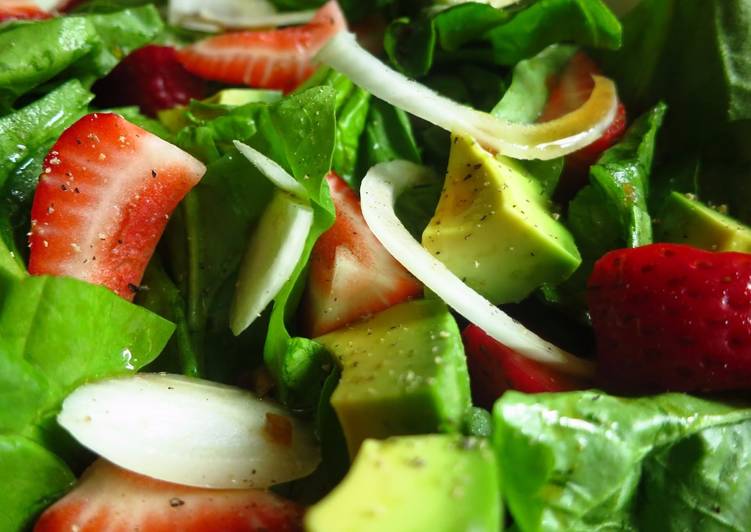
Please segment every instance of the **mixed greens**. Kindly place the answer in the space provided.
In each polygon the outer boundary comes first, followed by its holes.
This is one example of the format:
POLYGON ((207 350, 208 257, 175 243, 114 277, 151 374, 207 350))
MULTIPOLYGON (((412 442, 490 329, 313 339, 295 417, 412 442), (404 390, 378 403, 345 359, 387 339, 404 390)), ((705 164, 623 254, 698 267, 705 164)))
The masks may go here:
MULTIPOLYGON (((687 387, 644 370, 645 395, 616 385, 597 368, 617 350, 606 343, 599 294, 629 285, 591 281, 609 252, 670 242, 713 251, 751 253, 751 161, 747 154, 751 108, 751 0, 526 0, 506 2, 257 0, 250 2, 95 0, 52 6, 39 20, 5 17, 0 0, 0 485, 0 531, 32 530, 41 514, 71 491, 97 454, 134 473, 201 489, 272 489, 274 496, 311 509, 288 511, 271 530, 603 530, 745 530, 751 527, 751 412, 742 385, 718 385, 723 369, 703 352, 698 386, 687 387), (148 141, 154 152, 133 152, 158 180, 183 164, 206 171, 175 198, 176 209, 157 207, 169 188, 137 189, 113 209, 153 214, 158 246, 129 252, 149 265, 128 283, 130 298, 71 266, 81 256, 74 221, 57 222, 65 194, 88 194, 90 166, 115 164, 103 131, 78 129, 113 114, 121 146, 148 141), (265 33, 263 46, 252 35, 240 44, 265 70, 241 63, 240 82, 227 82, 230 65, 213 77, 190 61, 212 62, 238 29, 265 33), (128 66, 145 77, 114 99, 107 85, 140 48, 157 46, 170 62, 128 66), (299 50, 291 92, 285 45, 276 30, 232 26, 251 19, 289 21, 299 50), (68 150, 90 142, 100 157, 73 168, 68 150), (167 100, 156 115, 145 108, 141 93, 154 91, 167 100), (172 470, 154 458, 174 452, 163 443, 177 444, 172 470), (64 232, 60 256, 41 255, 64 232), (185 76, 201 94, 178 91, 185 76), (113 439, 113 426, 134 431, 113 439), (156 403, 134 397, 143 388, 156 403), (195 413, 184 410, 201 393, 195 413), (201 429, 222 414, 209 434, 201 429), (152 407, 162 418, 149 425, 152 407), (348 20, 337 26, 340 6, 348 20)), ((739 254, 722 283, 744 285, 725 297, 713 331, 737 355, 724 369, 751 366, 744 354, 751 332, 745 261, 739 254)), ((150 238, 125 218, 101 262, 118 259, 117 245, 150 238)), ((687 275, 665 274, 665 294, 675 287, 698 308, 704 302, 687 275)), ((692 262, 692 270, 713 270, 713 254, 692 262)), ((92 221, 121 198, 109 194, 92 221)), ((619 328, 639 319, 632 314, 613 318, 619 328)), ((656 258, 641 270, 645 275, 662 267, 656 258)), ((36 530, 59 530, 43 517, 36 530)), ((626 254, 611 270, 626 271, 626 254)), ((680 337, 688 353, 695 339, 680 337)), ((652 356, 680 359, 673 351, 652 356)), ((672 335, 667 326, 650 335, 672 335)))

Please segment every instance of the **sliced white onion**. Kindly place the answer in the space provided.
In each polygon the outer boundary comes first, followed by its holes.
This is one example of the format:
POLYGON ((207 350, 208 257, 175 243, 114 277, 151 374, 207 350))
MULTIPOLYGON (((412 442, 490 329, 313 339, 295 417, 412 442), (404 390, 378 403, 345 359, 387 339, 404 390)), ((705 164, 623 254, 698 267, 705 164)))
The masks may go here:
POLYGON ((471 136, 489 150, 517 159, 551 159, 566 155, 586 146, 599 139, 615 118, 618 103, 615 85, 610 79, 594 75, 595 85, 592 94, 587 102, 578 109, 558 119, 540 124, 514 124, 457 103, 408 78, 392 69, 358 45, 353 35, 346 32, 339 32, 318 54, 318 59, 349 77, 352 81, 377 97, 449 131, 471 136))
POLYGON ((261 400, 242 390, 201 380, 163 374, 142 374, 131 377, 108 380, 82 386, 65 399, 57 421, 82 444, 116 465, 146 476, 183 485, 221 489, 264 488, 306 476, 314 470, 320 461, 320 452, 311 430, 274 403, 261 400), (291 442, 281 443, 268 429, 269 419, 291 430, 291 442))
POLYGON ((267 0, 213 0, 209 2, 202 0, 169 0, 168 17, 171 24, 201 31, 218 31, 228 29, 251 29, 303 24, 311 20, 315 14, 315 10, 309 10, 289 12, 279 12, 272 3, 267 0))
POLYGON ((397 217, 394 209, 395 201, 402 192, 426 180, 429 175, 424 167, 405 161, 397 161, 377 165, 369 170, 360 188, 363 215, 369 227, 373 233, 394 258, 450 306, 489 335, 509 348, 528 358, 554 367, 568 374, 587 378, 594 372, 591 363, 575 356, 542 339, 506 314, 464 283, 443 264, 431 255, 409 232, 397 217))
POLYGON ((301 258, 314 218, 313 210, 305 200, 301 200, 281 191, 277 191, 262 217, 249 244, 239 275, 230 320, 230 327, 235 335, 239 335, 253 323, 273 300, 289 279, 301 258))
POLYGON ((238 151, 245 157, 266 177, 278 188, 302 199, 308 199, 308 194, 304 186, 288 173, 277 163, 263 154, 249 146, 235 139, 234 144, 238 151))

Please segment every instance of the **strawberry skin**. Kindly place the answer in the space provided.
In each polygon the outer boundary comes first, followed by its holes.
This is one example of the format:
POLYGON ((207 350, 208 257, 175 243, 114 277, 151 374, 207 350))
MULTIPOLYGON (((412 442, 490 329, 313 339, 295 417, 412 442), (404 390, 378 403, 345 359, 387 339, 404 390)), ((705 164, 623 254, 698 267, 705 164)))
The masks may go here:
POLYGON ((422 285, 390 255, 369 229, 363 217, 359 200, 353 190, 340 178, 332 173, 328 175, 327 179, 336 211, 336 222, 317 242, 311 255, 308 285, 303 312, 307 330, 313 338, 322 335, 365 317, 422 294, 422 285))
POLYGON ((2 0, 0 3, 0 23, 16 20, 38 20, 51 18, 51 15, 32 2, 23 0, 2 0))
POLYGON ((473 396, 476 404, 490 409, 495 402, 506 390, 514 390, 527 393, 561 392, 586 389, 587 384, 525 357, 510 349, 489 336, 481 328, 470 324, 462 333, 471 381, 473 396))
POLYGON ((598 346, 598 375, 602 384, 617 392, 710 391, 751 389, 751 255, 740 253, 714 253, 682 245, 655 244, 639 248, 613 251, 598 261, 589 280, 587 297, 598 346))
POLYGON ((306 25, 267 31, 252 31, 229 33, 205 39, 183 49, 179 53, 179 59, 189 71, 206 79, 253 87, 291 91, 308 78, 314 71, 313 58, 329 39, 341 30, 346 29, 346 21, 337 1, 331 0, 319 9, 314 18, 306 25))
POLYGON ((103 460, 98 460, 86 472, 74 490, 42 514, 33 532, 132 532, 163 532, 170 531, 193 532, 217 531, 230 532, 289 532, 302 530, 301 522, 302 512, 299 507, 268 492, 257 490, 214 490, 186 487, 156 480, 123 470, 103 460))
POLYGON ((144 113, 155 117, 157 111, 189 103, 190 99, 203 99, 206 95, 205 82, 188 72, 178 60, 176 50, 170 46, 148 45, 131 53, 106 77, 95 84, 93 90, 97 97, 96 104, 102 107, 111 107, 133 105, 138 105, 144 113))
POLYGON ((31 219, 29 272, 35 275, 54 275, 74 277, 91 283, 105 286, 126 299, 133 299, 144 272, 172 212, 185 195, 201 178, 207 169, 203 164, 178 148, 134 125, 117 115, 100 113, 85 116, 63 133, 46 158, 31 210, 31 219))

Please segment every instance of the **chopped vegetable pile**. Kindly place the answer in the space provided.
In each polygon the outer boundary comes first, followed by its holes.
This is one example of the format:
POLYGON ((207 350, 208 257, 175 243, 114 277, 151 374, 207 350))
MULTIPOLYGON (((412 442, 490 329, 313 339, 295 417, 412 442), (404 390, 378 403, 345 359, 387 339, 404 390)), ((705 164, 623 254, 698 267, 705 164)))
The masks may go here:
POLYGON ((0 0, 0 485, 0 532, 197 531, 417 532, 424 531, 750 530, 751 524, 751 166, 747 146, 751 137, 751 0, 216 0, 0 0))

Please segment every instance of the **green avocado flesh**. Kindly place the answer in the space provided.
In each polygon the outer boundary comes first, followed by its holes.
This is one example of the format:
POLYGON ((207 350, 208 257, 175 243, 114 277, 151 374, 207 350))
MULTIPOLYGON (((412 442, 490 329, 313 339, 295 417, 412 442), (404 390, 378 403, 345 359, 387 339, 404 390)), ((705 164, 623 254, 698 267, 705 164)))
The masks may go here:
POLYGON ((571 233, 548 212, 542 189, 529 173, 517 163, 504 157, 495 158, 474 141, 464 137, 454 137, 444 189, 434 216, 423 234, 422 244, 461 279, 495 304, 518 302, 544 283, 557 284, 572 274, 582 262, 571 233))
POLYGON ((751 228, 683 194, 673 191, 667 198, 661 214, 658 236, 660 241, 685 244, 712 251, 734 251, 751 253, 751 228))
POLYGON ((444 303, 438 300, 419 300, 397 305, 353 326, 339 330, 316 339, 335 356, 342 370, 341 379, 330 401, 342 426, 351 456, 355 455, 361 444, 367 437, 380 439, 397 435, 455 431, 459 430, 464 415, 471 405, 468 371, 459 329, 444 303))
POLYGON ((390 438, 384 441, 366 440, 346 478, 331 494, 310 509, 304 522, 309 532, 376 532, 388 531, 395 532, 452 531, 495 532, 501 530, 502 510, 497 469, 493 455, 484 440, 448 435, 428 435, 390 438))

